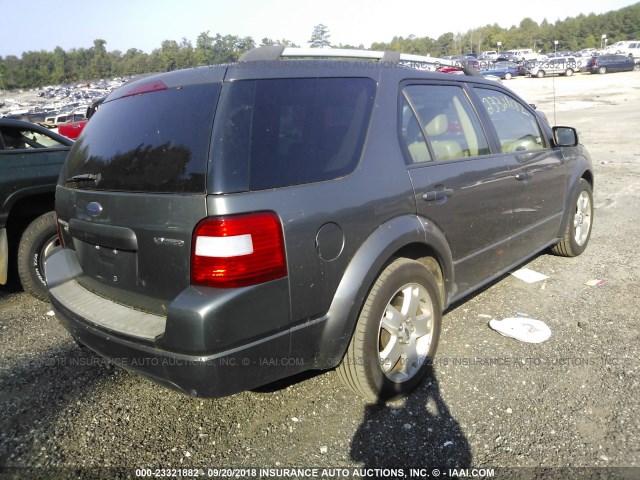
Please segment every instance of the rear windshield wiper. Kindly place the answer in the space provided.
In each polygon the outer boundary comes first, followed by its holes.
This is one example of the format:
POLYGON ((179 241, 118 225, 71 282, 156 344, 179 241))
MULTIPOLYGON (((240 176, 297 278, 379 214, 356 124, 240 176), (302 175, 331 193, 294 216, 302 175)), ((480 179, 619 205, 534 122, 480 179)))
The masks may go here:
POLYGON ((93 182, 97 184, 101 178, 101 174, 79 174, 66 179, 65 184, 69 183, 88 182, 93 182))

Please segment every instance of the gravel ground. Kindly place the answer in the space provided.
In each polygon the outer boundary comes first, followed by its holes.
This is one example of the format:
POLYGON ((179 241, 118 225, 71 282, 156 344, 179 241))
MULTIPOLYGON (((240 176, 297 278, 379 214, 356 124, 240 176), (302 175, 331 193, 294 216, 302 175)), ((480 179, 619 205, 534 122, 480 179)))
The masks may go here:
POLYGON ((569 78, 515 79, 505 83, 554 118, 554 85, 556 123, 576 126, 595 161, 595 224, 589 248, 581 257, 570 259, 541 254, 525 266, 549 276, 548 280, 530 285, 508 275, 447 311, 433 378, 405 401, 378 405, 366 404, 343 387, 334 371, 300 377, 275 385, 217 400, 189 398, 119 369, 108 369, 86 349, 80 349, 49 312, 50 307, 8 287, 0 289, 0 476, 19 478, 135 477, 137 467, 162 475, 196 473, 154 469, 202 469, 200 474, 253 477, 262 472, 213 470, 240 468, 270 468, 277 478, 335 478, 361 476, 436 477, 435 467, 445 477, 490 473, 471 469, 494 469, 495 478, 533 477, 582 478, 640 478, 640 430, 639 345, 640 265, 637 258, 640 229, 640 150, 637 145, 640 104, 640 72, 602 75, 583 74, 569 78), (549 342, 529 345, 501 336, 487 326, 488 319, 514 316, 518 311, 545 322, 553 331, 549 342), (591 279, 604 279, 603 286, 591 287, 584 284, 591 279), (295 467, 320 470, 293 472, 283 470, 295 467))

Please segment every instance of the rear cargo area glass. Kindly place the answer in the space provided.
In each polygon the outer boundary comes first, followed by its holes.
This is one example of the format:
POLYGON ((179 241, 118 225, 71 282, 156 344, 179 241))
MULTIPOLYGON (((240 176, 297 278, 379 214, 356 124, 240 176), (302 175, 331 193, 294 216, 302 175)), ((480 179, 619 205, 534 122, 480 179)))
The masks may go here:
POLYGON ((70 153, 66 168, 62 171, 60 183, 68 187, 97 190, 160 193, 203 193, 206 188, 206 171, 213 118, 220 87, 219 83, 174 88, 125 97, 105 102, 91 119, 70 153), (80 175, 96 175, 96 181, 66 182, 70 178, 80 175))

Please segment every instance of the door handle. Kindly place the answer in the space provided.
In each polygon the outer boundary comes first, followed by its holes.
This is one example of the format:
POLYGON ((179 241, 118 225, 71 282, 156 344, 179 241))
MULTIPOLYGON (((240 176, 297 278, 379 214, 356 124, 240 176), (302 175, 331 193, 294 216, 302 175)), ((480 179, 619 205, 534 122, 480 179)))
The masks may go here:
POLYGON ((442 200, 453 195, 453 190, 448 188, 441 189, 427 192, 422 195, 423 200, 428 201, 426 202, 442 200))
POLYGON ((522 172, 515 175, 515 179, 520 181, 523 180, 531 179, 533 175, 529 172, 522 172))

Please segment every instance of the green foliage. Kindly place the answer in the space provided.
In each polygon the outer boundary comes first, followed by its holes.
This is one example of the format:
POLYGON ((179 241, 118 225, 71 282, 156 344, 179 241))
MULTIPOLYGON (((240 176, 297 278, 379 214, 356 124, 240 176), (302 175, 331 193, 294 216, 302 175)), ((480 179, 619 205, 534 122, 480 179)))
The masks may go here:
MULTIPOLYGON (((154 72, 167 71, 195 66, 237 61, 242 54, 256 45, 252 38, 217 34, 212 37, 208 31, 197 36, 195 47, 185 37, 181 41, 167 40, 149 54, 134 48, 127 50, 124 54, 119 51, 107 51, 105 40, 95 39, 91 48, 66 51, 57 46, 53 52, 41 51, 25 51, 20 58, 14 56, 0 57, 0 88, 30 88, 48 85, 154 72)), ((500 50, 520 48, 531 48, 546 53, 554 51, 553 41, 558 40, 558 50, 575 50, 583 48, 599 48, 602 34, 606 34, 609 44, 619 40, 640 39, 640 2, 632 6, 600 15, 590 14, 551 23, 545 18, 539 25, 530 18, 525 18, 516 26, 506 29, 495 24, 477 28, 461 33, 448 32, 435 39, 425 36, 394 37, 390 42, 376 42, 371 45, 372 50, 394 50, 423 55, 443 56, 487 50, 496 50, 498 41, 502 43, 500 50)), ((319 23, 314 29, 308 44, 312 47, 326 47, 331 45, 328 27, 319 23)), ((260 41, 260 46, 277 45, 296 47, 294 43, 286 39, 276 40, 265 38, 260 41)), ((341 48, 363 48, 342 44, 341 48)))
POLYGON ((372 50, 395 50, 424 55, 429 54, 440 57, 471 52, 479 53, 485 50, 497 50, 497 42, 501 42, 500 51, 521 48, 529 48, 545 53, 554 52, 553 40, 558 40, 558 50, 578 50, 584 48, 600 48, 600 39, 602 34, 606 34, 610 44, 619 40, 640 39, 640 2, 635 5, 601 15, 590 14, 566 19, 552 24, 545 18, 539 25, 530 18, 523 19, 519 24, 508 29, 500 27, 496 24, 472 29, 463 34, 448 32, 434 40, 428 37, 395 37, 389 42, 376 42, 371 45, 372 50))

